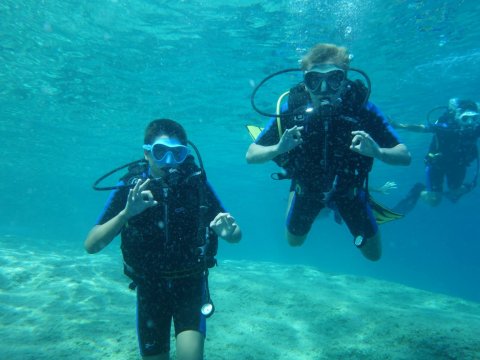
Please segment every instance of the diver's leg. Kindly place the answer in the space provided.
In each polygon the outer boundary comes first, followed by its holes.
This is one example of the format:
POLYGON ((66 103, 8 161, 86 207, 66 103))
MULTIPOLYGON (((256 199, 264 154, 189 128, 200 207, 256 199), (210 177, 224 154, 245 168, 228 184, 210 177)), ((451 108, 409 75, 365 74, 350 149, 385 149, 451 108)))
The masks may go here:
POLYGON ((293 191, 291 192, 290 192, 288 201, 286 219, 287 217, 286 237, 288 242, 290 246, 301 246, 304 242, 305 241, 308 234, 308 232, 302 235, 296 235, 292 234, 289 230, 289 219, 291 219, 290 213, 293 211, 292 207, 292 203, 294 200, 295 196, 295 192, 293 191))
POLYGON ((289 232, 287 227, 286 232, 286 234, 287 240, 290 246, 295 247, 302 246, 306 239, 308 234, 302 235, 301 236, 295 235, 289 232))
POLYGON ((305 241, 313 223, 316 217, 324 206, 321 202, 312 195, 303 193, 297 185, 296 190, 290 192, 287 209, 286 220, 286 236, 290 246, 301 246, 305 241))
POLYGON ((427 191, 422 191, 421 196, 422 200, 429 205, 433 207, 437 207, 441 202, 442 198, 442 193, 438 192, 429 191, 425 190, 427 191))
POLYGON ((368 194, 363 190, 359 190, 353 198, 349 197, 341 197, 336 200, 337 207, 343 219, 347 225, 351 233, 354 237, 354 243, 360 250, 363 256, 369 260, 374 261, 378 261, 381 257, 382 253, 380 233, 375 218, 368 201, 368 194))
POLYGON ((426 189, 421 192, 421 199, 431 206, 434 207, 438 206, 441 202, 442 198, 443 184, 445 174, 443 169, 438 166, 428 164, 425 169, 426 175, 426 189))
POLYGON ((360 248, 362 255, 369 260, 374 261, 378 261, 381 257, 382 253, 381 240, 381 236, 379 228, 376 233, 371 237, 365 239, 363 244, 360 248))
POLYGON ((202 307, 208 300, 207 295, 209 292, 207 287, 208 283, 206 276, 202 275, 199 276, 195 275, 188 277, 174 280, 173 285, 174 299, 174 322, 176 341, 176 360, 203 360, 204 342, 206 332, 206 318, 201 312, 202 307))
POLYGON ((402 214, 406 214, 413 210, 421 194, 425 189, 425 185, 421 183, 416 183, 411 189, 408 193, 406 197, 402 199, 399 203, 392 208, 393 211, 402 214))
POLYGON ((182 332, 177 335, 176 340, 176 355, 177 360, 203 360, 204 342, 204 337, 202 333, 198 331, 192 330, 188 330, 182 332))
POLYGON ((137 284, 136 290, 137 292, 137 330, 139 346, 142 359, 149 360, 169 360, 170 340, 171 314, 168 298, 169 297, 165 282, 161 282, 152 286, 147 286, 143 284, 137 284))
POLYGON ((464 184, 464 182, 467 170, 467 167, 462 165, 457 165, 455 166, 451 166, 447 168, 446 175, 447 183, 449 190, 445 195, 448 199, 454 203, 458 201, 460 198, 471 190, 471 184, 464 184))
POLYGON ((150 356, 142 356, 142 359, 145 360, 169 360, 170 358, 168 353, 164 353, 166 354, 162 354, 150 356))

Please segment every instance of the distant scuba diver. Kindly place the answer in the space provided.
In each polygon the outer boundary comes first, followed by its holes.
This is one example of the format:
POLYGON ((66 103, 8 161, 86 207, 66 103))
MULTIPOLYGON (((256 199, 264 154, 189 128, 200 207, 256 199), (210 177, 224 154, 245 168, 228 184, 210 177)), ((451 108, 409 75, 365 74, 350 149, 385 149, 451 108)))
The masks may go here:
POLYGON ((226 212, 207 180, 200 155, 196 147, 187 140, 186 132, 179 123, 168 119, 159 119, 151 122, 145 129, 144 146, 144 159, 126 165, 109 172, 96 181, 93 187, 97 190, 114 190, 97 222, 85 239, 85 247, 88 253, 97 253, 108 245, 117 235, 121 234, 121 248, 124 261, 124 273, 132 279, 131 289, 137 289, 137 325, 138 341, 142 358, 169 359, 171 322, 173 318, 175 331, 177 359, 202 359, 206 330, 206 318, 212 314, 214 309, 210 296, 208 282, 209 268, 215 266, 219 236, 231 243, 241 240, 241 231, 234 218, 226 212), (118 185, 110 187, 99 187, 100 182, 125 167, 130 169, 118 185), (188 145, 194 148, 200 167, 196 165, 188 145))
POLYGON ((451 98, 447 106, 433 108, 428 114, 426 125, 398 123, 394 121, 390 121, 394 128, 423 133, 433 133, 428 153, 425 157, 426 184, 416 183, 405 197, 392 210, 406 214, 414 208, 419 198, 432 206, 439 206, 443 195, 455 204, 462 196, 474 189, 477 183, 479 168, 479 159, 477 141, 480 136, 480 116, 478 112, 478 105, 474 101, 451 98), (467 170, 474 160, 476 164, 476 169, 472 180, 465 182, 467 170), (446 109, 434 124, 430 120, 431 114, 438 109, 446 109), (446 178, 448 191, 443 192, 443 184, 446 178))
POLYGON ((286 171, 275 178, 291 178, 290 196, 287 210, 286 233, 289 245, 300 246, 305 240, 316 217, 323 208, 328 207, 336 210, 348 227, 354 238, 354 243, 368 260, 377 261, 381 256, 380 232, 372 212, 372 204, 368 192, 368 174, 371 170, 374 158, 393 165, 409 165, 411 158, 406 146, 400 142, 382 112, 368 100, 370 92, 370 82, 365 72, 349 67, 351 58, 345 48, 330 44, 318 44, 303 58, 300 69, 287 69, 268 76, 252 92, 252 107, 262 115, 273 117, 248 148, 246 156, 247 163, 264 163, 272 159, 286 171), (281 105, 283 95, 278 101, 276 114, 269 114, 258 109, 253 98, 261 85, 276 75, 291 71, 302 71, 304 80, 289 90, 287 104, 281 105), (366 80, 368 88, 359 80, 352 81, 348 77, 349 72, 359 72, 366 80))

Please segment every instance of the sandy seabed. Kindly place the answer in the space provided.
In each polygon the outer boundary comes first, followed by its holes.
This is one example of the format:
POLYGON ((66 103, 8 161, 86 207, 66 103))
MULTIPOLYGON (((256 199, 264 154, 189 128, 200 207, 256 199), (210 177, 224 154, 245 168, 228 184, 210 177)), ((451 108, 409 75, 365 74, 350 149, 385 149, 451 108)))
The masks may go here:
MULTIPOLYGON (((210 289, 217 311, 208 321, 205 358, 209 360, 240 360, 399 359, 480 359, 480 304, 364 277, 326 274, 315 268, 246 261, 221 261, 218 267, 210 272, 210 289)), ((85 255, 81 249, 59 248, 54 252, 26 245, 34 240, 25 241, 11 236, 0 237, 0 359, 28 360, 67 359, 79 360, 110 359, 139 359, 135 329, 135 293, 128 289, 128 280, 122 273, 121 259, 110 254, 85 255)))

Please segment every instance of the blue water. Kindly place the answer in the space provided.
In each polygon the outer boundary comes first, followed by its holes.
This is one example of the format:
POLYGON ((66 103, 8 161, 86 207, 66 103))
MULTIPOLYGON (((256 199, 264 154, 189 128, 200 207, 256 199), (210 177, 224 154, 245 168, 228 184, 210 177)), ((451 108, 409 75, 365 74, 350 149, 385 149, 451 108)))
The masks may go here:
MULTIPOLYGON (((244 232, 242 243, 234 246, 221 244, 220 257, 226 259, 248 259, 314 265, 326 272, 365 275, 398 282, 423 289, 480 301, 478 282, 480 271, 479 189, 475 190, 455 205, 445 202, 435 210, 420 204, 406 219, 383 225, 384 255, 380 263, 369 263, 358 253, 346 228, 335 224, 331 218, 317 221, 305 245, 300 248, 289 248, 284 238, 284 213, 289 184, 269 180, 275 165, 247 166, 243 157, 251 140, 243 127, 248 123, 262 125, 267 121, 252 110, 249 98, 253 86, 271 72, 294 66, 308 48, 318 42, 330 42, 347 46, 355 57, 352 65, 368 72, 373 85, 371 99, 393 118, 407 122, 424 122, 427 111, 454 96, 478 99, 480 54, 478 16, 480 5, 477 1, 292 0, 288 1, 125 1, 23 1, 3 0, 0 5, 0 132, 2 139, 0 177, 0 233, 28 236, 55 252, 57 243, 82 250, 83 241, 109 194, 91 190, 91 182, 111 168, 142 157, 143 128, 153 118, 167 117, 180 121, 202 153, 209 179, 227 207, 236 217, 244 232)), ((414 158, 409 169, 376 164, 370 180, 375 186, 392 179, 400 187, 390 195, 378 198, 387 205, 395 204, 415 181, 423 180, 423 158, 430 140, 428 135, 402 133, 401 138, 409 147, 414 158)), ((286 84, 260 94, 259 104, 268 109, 279 94, 285 90, 286 84)), ((107 251, 118 251, 118 241, 107 251)))

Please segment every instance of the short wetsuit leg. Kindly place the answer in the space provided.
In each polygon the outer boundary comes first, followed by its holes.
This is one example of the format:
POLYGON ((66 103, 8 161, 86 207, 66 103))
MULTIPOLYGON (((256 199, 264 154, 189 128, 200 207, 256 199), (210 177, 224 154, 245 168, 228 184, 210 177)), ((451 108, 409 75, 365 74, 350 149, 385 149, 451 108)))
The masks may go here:
POLYGON ((445 171, 441 167, 434 165, 427 164, 425 169, 426 179, 426 190, 430 192, 436 192, 441 193, 443 190, 443 183, 445 175, 445 171))
POLYGON ((137 286, 137 328, 140 351, 142 356, 151 356, 170 352, 170 340, 171 320, 174 319, 175 335, 187 330, 199 331, 205 338, 206 332, 206 321, 205 316, 201 314, 201 306, 206 302, 206 282, 203 273, 185 278, 171 279, 162 279, 154 285, 142 286, 137 286))
POLYGON ((454 164, 455 165, 448 166, 446 170, 446 176, 448 188, 448 192, 445 193, 445 196, 454 203, 458 201, 460 198, 471 190, 471 184, 465 184, 464 182, 467 170, 467 166, 454 164))
POLYGON ((324 206, 323 199, 323 194, 319 193, 312 194, 302 189, 303 190, 296 189, 290 204, 287 214, 286 222, 287 230, 292 234, 296 236, 303 236, 308 234, 315 219, 324 206))
POLYGON ((349 230, 354 237, 362 236, 366 239, 373 237, 378 232, 378 226, 370 206, 367 199, 367 195, 363 190, 358 192, 359 193, 352 198, 347 196, 343 197, 338 197, 335 201, 339 211, 349 230))
POLYGON ((172 299, 170 294, 171 280, 162 280, 154 284, 142 285, 137 285, 137 332, 140 351, 142 356, 151 356, 170 352, 170 335, 171 321, 173 313, 172 299))
POLYGON ((453 166, 449 166, 446 170, 446 176, 448 187, 451 190, 456 190, 460 188, 463 184, 465 179, 467 169, 466 166, 460 165, 455 165, 453 166))
POLYGON ((201 308, 207 300, 207 292, 205 275, 201 274, 175 280, 173 286, 174 307, 173 316, 176 336, 180 333, 187 330, 192 330, 200 332, 205 338, 206 332, 206 318, 201 312, 201 308))

